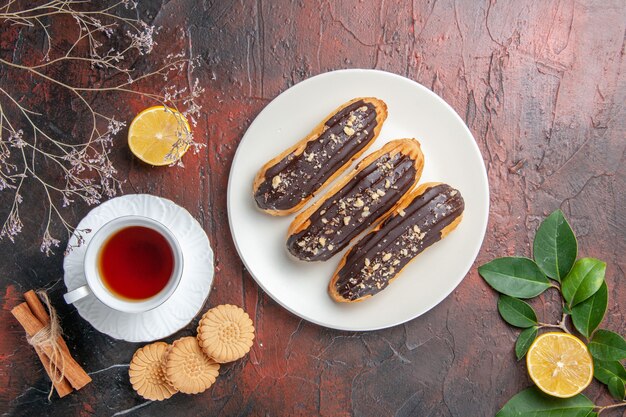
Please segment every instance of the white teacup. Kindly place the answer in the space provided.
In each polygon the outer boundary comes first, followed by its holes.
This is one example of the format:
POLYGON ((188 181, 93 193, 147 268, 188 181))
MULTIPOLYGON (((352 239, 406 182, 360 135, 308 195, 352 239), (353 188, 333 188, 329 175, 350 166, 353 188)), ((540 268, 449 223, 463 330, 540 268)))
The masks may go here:
POLYGON ((84 259, 84 272, 87 284, 66 293, 63 297, 67 303, 71 304, 91 294, 107 306, 115 310, 128 313, 141 313, 156 308, 170 298, 176 290, 181 279, 183 268, 183 257, 182 250, 174 234, 165 226, 159 222, 150 218, 136 215, 128 215, 111 220, 99 229, 88 243, 84 259), (151 297, 140 300, 130 300, 121 297, 109 290, 103 281, 98 267, 101 248, 113 234, 125 228, 133 226, 141 226, 154 230, 164 237, 172 250, 174 261, 172 272, 168 282, 160 292, 151 297))

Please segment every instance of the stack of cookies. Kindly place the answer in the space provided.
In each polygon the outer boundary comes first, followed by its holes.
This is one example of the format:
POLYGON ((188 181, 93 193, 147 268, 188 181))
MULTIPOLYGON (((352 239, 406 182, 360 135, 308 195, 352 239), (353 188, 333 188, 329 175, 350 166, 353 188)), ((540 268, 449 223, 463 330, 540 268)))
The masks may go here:
POLYGON ((195 394, 203 392, 214 383, 219 373, 220 364, 234 361, 246 355, 252 346, 255 330, 251 319, 245 311, 235 305, 220 305, 206 312, 199 323, 196 337, 191 336, 179 338, 170 345, 163 342, 157 342, 144 346, 136 351, 131 361, 129 370, 130 382, 137 393, 145 399, 160 401, 169 398, 176 393, 195 394))

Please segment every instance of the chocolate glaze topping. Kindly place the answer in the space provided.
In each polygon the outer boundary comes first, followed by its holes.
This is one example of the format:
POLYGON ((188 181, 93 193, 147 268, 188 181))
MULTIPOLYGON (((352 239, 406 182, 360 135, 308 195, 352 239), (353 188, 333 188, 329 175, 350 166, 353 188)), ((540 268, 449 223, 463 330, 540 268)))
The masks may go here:
POLYGON ((257 189, 254 196, 257 205, 262 209, 288 210, 299 204, 301 200, 310 196, 337 170, 368 144, 374 134, 374 130, 377 125, 375 106, 360 100, 340 110, 326 121, 323 133, 315 139, 308 142, 303 153, 296 155, 292 152, 266 171, 264 180, 257 189))
POLYGON ((302 260, 311 261, 327 260, 347 246, 351 240, 366 229, 394 206, 397 202, 414 184, 416 175, 415 160, 399 152, 392 156, 388 153, 382 155, 370 164, 362 169, 343 187, 323 203, 309 218, 309 227, 288 237, 287 247, 291 254, 302 260))
POLYGON ((345 264, 338 273, 338 279, 334 285, 338 293, 346 300, 355 300, 368 295, 373 295, 386 288, 390 280, 396 276, 406 264, 428 247, 441 239, 441 231, 461 215, 464 209, 464 200, 459 192, 446 184, 441 184, 426 189, 424 193, 417 197, 402 211, 386 220, 378 231, 369 233, 348 252, 345 264))

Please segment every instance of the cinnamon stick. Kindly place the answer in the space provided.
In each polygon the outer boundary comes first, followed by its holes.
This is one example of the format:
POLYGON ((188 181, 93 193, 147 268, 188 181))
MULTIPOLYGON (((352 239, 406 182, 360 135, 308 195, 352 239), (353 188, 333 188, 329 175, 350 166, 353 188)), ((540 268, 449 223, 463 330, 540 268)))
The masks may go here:
POLYGON ((46 354, 39 348, 35 346, 35 350, 45 370, 53 384, 58 395, 61 398, 71 393, 73 389, 69 381, 64 377, 60 378, 61 374, 59 368, 54 368, 52 363, 46 354))
MULTIPOLYGON (((67 378, 61 376, 60 370, 54 367, 48 357, 43 353, 39 347, 35 347, 35 350, 39 358, 54 386, 58 394, 61 398, 73 391, 73 389, 67 378)), ((45 326, 50 323, 50 318, 39 298, 32 289, 23 295, 33 315, 45 326)), ((61 339, 60 344, 61 348, 65 350, 69 353, 69 350, 64 340, 61 339)))
MULTIPOLYGON (((31 311, 36 318, 45 326, 50 323, 50 319, 48 314, 38 295, 36 294, 34 290, 29 290, 28 292, 24 293, 24 297, 31 311)), ((62 349, 69 353, 69 349, 64 339, 60 338, 59 343, 62 349)))
MULTIPOLYGON (((79 390, 92 380, 89 376, 72 357, 66 350, 60 349, 60 355, 56 355, 54 363, 58 369, 62 369, 67 379, 75 390, 79 390)), ((26 302, 24 302, 13 308, 11 311, 14 316, 20 323, 26 332, 31 337, 44 327, 42 323, 34 316, 26 302)), ((50 360, 55 356, 50 345, 42 345, 41 350, 47 355, 50 360)))

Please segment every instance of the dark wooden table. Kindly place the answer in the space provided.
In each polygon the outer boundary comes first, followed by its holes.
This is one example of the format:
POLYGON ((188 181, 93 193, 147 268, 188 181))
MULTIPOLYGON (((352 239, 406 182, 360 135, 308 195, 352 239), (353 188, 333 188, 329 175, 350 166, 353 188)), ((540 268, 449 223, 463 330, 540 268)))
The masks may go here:
MULTIPOLYGON (((531 385, 524 363, 515 362, 513 347, 518 332, 505 324, 496 313, 496 296, 473 269, 454 293, 427 314, 404 325, 372 333, 348 333, 321 328, 290 314, 262 292, 244 268, 231 240, 226 213, 226 189, 229 170, 238 142, 255 116, 277 95, 294 84, 316 74, 342 68, 377 68, 400 74, 424 84, 445 99, 465 119, 483 154, 490 180, 491 212, 487 234, 476 265, 503 255, 528 255, 535 229, 544 216, 559 207, 566 213, 579 237, 579 254, 605 259, 611 301, 604 327, 626 334, 625 314, 626 192, 626 106, 624 43, 626 4, 623 0, 573 1, 295 1, 216 1, 175 0, 142 4, 143 17, 164 28, 157 41, 163 46, 176 41, 201 57, 202 66, 197 72, 206 90, 196 139, 209 145, 197 155, 184 156, 185 168, 150 168, 130 156, 123 131, 117 138, 113 158, 127 193, 148 193, 169 198, 189 210, 204 226, 216 254, 216 280, 205 309, 223 303, 241 304, 254 319, 258 338, 246 359, 224 366, 214 387, 199 396, 177 395, 162 403, 147 403, 131 390, 126 366, 138 345, 119 341, 98 333, 62 301, 62 251, 48 258, 38 251, 42 226, 41 201, 31 197, 21 210, 25 229, 16 242, 0 241, 0 412, 13 416, 177 416, 181 415, 266 416, 322 415, 327 416, 491 416, 519 390, 531 385), (49 382, 10 311, 27 289, 46 286, 59 310, 69 347, 93 378, 93 383, 78 393, 47 403, 49 382)), ((542 321, 557 321, 557 296, 550 291, 535 306, 542 321)), ((121 119, 130 120, 143 104, 109 101, 121 119)), ((598 404, 612 403, 606 389, 595 383, 584 392, 598 404)), ((28 44, 38 38, 18 35, 13 58, 19 61, 28 44)), ((88 207, 75 204, 68 216, 75 224, 89 211, 88 207)), ((195 332, 196 321, 165 341, 195 332)), ((624 415, 622 409, 602 414, 606 417, 624 415)), ((9 199, 0 193, 5 211, 9 199)))

